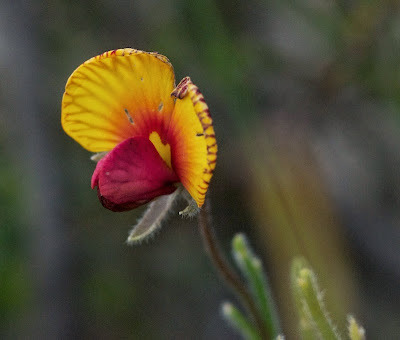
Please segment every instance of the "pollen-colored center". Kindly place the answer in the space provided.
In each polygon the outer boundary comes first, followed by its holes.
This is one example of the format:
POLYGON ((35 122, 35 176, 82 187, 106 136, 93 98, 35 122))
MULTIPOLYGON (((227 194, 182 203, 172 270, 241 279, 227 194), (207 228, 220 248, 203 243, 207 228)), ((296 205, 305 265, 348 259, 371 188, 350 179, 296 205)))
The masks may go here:
POLYGON ((171 163, 171 151, 170 146, 167 142, 167 144, 163 144, 159 135, 156 131, 154 131, 149 135, 149 139, 152 143, 161 157, 164 161, 169 167, 170 168, 172 168, 171 163))

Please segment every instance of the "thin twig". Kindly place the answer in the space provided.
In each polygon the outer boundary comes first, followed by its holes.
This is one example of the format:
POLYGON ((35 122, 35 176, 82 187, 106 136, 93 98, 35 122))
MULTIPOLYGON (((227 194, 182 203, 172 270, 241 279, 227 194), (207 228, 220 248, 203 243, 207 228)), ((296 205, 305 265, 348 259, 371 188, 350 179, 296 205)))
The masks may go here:
POLYGON ((261 335, 262 339, 267 339, 266 330, 258 310, 246 286, 234 270, 233 270, 224 257, 221 251, 214 233, 211 226, 211 215, 208 201, 207 199, 198 216, 199 227, 202 235, 203 243, 208 254, 220 275, 230 287, 233 291, 237 295, 244 306, 247 309, 254 319, 261 335))

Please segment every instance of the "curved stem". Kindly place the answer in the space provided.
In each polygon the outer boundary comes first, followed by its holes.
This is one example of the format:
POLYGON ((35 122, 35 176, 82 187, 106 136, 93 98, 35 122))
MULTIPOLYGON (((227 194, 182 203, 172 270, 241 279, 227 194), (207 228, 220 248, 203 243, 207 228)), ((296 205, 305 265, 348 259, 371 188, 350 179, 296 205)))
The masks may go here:
POLYGON ((215 267, 220 275, 239 298, 244 306, 252 316, 259 330, 262 339, 267 339, 266 330, 258 310, 246 286, 234 270, 233 270, 224 257, 221 251, 214 233, 211 226, 211 218, 208 200, 207 199, 203 207, 200 211, 198 218, 199 226, 205 248, 215 267))

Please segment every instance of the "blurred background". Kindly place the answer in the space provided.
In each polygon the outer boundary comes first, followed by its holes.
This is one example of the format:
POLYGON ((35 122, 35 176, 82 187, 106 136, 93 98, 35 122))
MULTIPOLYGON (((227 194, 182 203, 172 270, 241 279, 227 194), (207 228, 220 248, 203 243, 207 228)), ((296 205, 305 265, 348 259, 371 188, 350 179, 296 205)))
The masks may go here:
POLYGON ((130 229, 144 209, 123 213, 113 213, 103 208, 89 185, 95 164, 89 160, 90 154, 65 135, 60 126, 60 104, 66 80, 73 70, 84 61, 107 50, 126 47, 159 52, 167 56, 175 67, 177 81, 189 74, 202 91, 210 108, 219 145, 219 159, 209 194, 212 205, 215 229, 225 251, 229 255, 231 238, 238 231, 245 231, 265 263, 287 339, 297 339, 297 321, 290 292, 289 271, 293 257, 300 254, 306 257, 314 268, 324 289, 327 306, 340 331, 345 332, 347 313, 353 313, 365 328, 369 339, 396 339, 400 333, 400 25, 399 1, 387 0, 207 0, 85 1, 65 0, 43 1, 2 0, 0 7, 0 337, 7 339, 23 338, 42 339, 238 339, 237 335, 221 320, 220 302, 235 299, 219 279, 203 251, 196 220, 184 220, 174 215, 153 239, 141 246, 129 247, 124 243, 130 229))

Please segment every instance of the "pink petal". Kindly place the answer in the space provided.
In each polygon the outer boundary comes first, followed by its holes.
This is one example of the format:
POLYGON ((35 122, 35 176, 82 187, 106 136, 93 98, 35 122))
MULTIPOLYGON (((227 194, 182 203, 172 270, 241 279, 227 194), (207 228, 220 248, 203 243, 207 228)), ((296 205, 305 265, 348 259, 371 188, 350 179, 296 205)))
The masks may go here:
POLYGON ((113 211, 124 211, 132 209, 146 203, 159 196, 163 195, 170 194, 176 190, 174 183, 179 181, 178 177, 167 165, 163 160, 152 143, 147 138, 141 137, 132 137, 120 143, 102 159, 98 163, 93 175, 91 183, 92 188, 97 186, 99 198, 104 207, 113 211))

